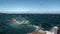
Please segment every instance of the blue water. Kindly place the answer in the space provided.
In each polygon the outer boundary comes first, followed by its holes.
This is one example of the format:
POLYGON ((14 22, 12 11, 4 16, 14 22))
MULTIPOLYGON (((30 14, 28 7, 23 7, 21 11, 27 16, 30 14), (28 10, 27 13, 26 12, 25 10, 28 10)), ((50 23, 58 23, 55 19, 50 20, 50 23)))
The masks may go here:
POLYGON ((44 30, 50 30, 52 27, 57 25, 60 26, 60 14, 0 14, 0 34, 26 34, 30 32, 32 32, 37 28, 32 27, 34 26, 28 26, 30 25, 34 25, 39 26, 41 23, 42 28, 44 28, 44 30), (13 22, 11 21, 13 18, 17 18, 15 19, 19 21, 20 20, 28 20, 30 24, 26 25, 13 24, 13 22))

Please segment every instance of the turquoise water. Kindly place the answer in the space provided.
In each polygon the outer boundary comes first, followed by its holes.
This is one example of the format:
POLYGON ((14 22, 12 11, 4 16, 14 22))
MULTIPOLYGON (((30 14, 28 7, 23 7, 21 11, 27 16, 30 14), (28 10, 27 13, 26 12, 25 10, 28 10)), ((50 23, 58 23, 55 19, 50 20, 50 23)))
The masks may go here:
POLYGON ((42 28, 44 28, 44 30, 50 30, 52 27, 57 25, 60 26, 60 14, 0 14, 0 33, 3 34, 26 34, 35 30, 35 29, 37 29, 32 26, 29 25, 34 25, 39 26, 41 23, 42 28), (14 24, 11 20, 15 18, 17 21, 26 20, 30 21, 28 22, 30 23, 26 25, 14 24))

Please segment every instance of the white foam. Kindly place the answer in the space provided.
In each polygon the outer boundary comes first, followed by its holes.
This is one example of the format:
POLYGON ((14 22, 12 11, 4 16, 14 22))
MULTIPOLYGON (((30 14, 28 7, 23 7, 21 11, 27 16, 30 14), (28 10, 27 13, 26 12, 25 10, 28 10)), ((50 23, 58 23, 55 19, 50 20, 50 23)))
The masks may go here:
POLYGON ((55 34, 53 32, 47 31, 46 30, 46 34, 55 34))

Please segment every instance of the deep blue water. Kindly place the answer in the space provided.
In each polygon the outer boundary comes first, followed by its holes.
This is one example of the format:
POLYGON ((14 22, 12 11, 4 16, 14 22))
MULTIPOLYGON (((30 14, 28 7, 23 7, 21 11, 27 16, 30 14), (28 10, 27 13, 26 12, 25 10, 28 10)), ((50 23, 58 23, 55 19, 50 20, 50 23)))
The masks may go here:
POLYGON ((17 27, 17 25, 12 23, 11 20, 11 19, 16 18, 18 20, 22 20, 20 19, 24 20, 24 19, 29 21, 30 24, 28 25, 32 24, 33 25, 39 26, 41 23, 42 28, 44 28, 44 30, 50 30, 52 27, 57 25, 60 26, 60 14, 0 14, 0 34, 28 34, 26 33, 31 32, 35 30, 35 28, 31 26, 25 25, 19 25, 19 23, 17 27), (12 24, 14 25, 11 25, 12 24))

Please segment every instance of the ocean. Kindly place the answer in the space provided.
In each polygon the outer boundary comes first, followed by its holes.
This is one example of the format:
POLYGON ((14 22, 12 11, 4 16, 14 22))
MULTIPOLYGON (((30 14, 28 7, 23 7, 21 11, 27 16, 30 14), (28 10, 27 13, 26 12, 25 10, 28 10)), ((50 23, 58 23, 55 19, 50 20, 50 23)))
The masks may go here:
POLYGON ((30 32, 32 32, 37 28, 35 28, 32 26, 31 25, 39 26, 41 23, 41 27, 44 29, 42 30, 49 30, 53 27, 56 26, 60 27, 60 14, 6 14, 0 13, 0 34, 26 34, 30 32), (14 23, 13 24, 12 19, 15 19, 20 22, 24 20, 26 21, 27 20, 29 24, 20 24, 14 23))

